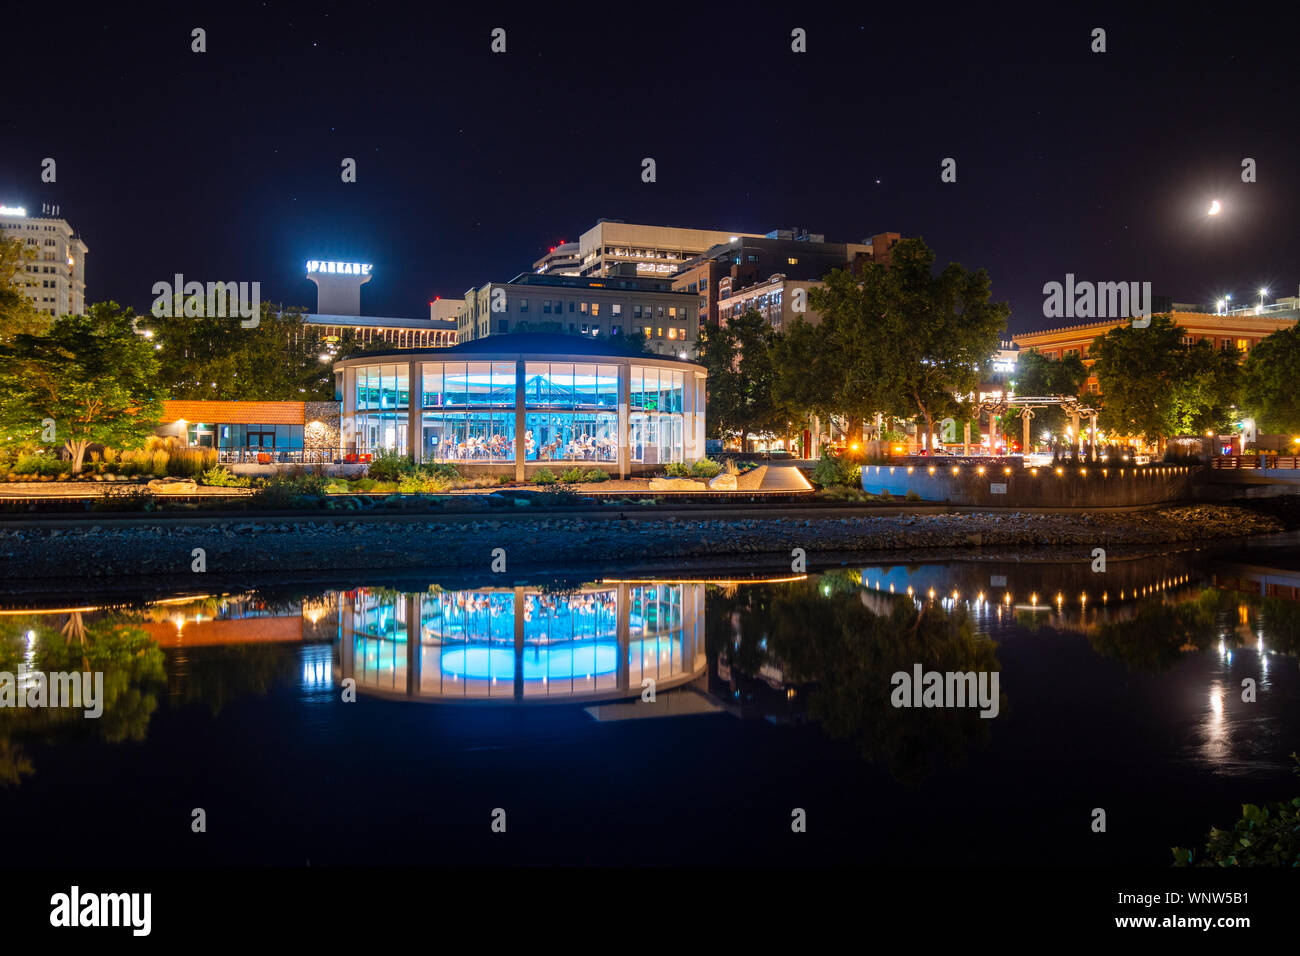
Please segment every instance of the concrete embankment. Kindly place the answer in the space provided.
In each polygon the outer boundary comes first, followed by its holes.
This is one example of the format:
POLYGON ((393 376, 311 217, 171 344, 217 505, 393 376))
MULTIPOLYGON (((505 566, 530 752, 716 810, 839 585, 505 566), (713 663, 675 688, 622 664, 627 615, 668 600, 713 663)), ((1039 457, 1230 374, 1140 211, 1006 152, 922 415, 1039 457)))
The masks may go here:
POLYGON ((1205 544, 1284 530, 1279 520, 1235 506, 1199 505, 1104 513, 965 513, 828 516, 813 513, 754 516, 608 514, 595 512, 568 514, 424 516, 323 516, 263 517, 107 520, 48 525, 32 522, 0 528, 0 580, 11 586, 44 578, 119 579, 136 576, 191 575, 200 564, 207 574, 237 574, 348 570, 489 570, 495 549, 505 549, 509 570, 664 559, 717 558, 784 555, 799 547, 811 555, 839 552, 897 552, 924 549, 1061 549, 1062 554, 1091 548, 1205 544))

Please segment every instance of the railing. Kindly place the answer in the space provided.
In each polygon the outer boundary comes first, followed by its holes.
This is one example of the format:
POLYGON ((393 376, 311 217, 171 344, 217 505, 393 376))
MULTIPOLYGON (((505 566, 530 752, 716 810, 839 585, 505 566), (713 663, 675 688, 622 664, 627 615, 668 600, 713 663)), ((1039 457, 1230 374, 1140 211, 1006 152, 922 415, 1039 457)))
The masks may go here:
POLYGON ((1261 454, 1261 455, 1227 456, 1216 457, 1212 459, 1212 468, 1219 470, 1287 469, 1300 469, 1300 456, 1285 456, 1261 454))
POLYGON ((218 450, 218 462, 223 463, 252 464, 330 464, 340 460, 340 454, 332 449, 282 449, 230 448, 218 450))

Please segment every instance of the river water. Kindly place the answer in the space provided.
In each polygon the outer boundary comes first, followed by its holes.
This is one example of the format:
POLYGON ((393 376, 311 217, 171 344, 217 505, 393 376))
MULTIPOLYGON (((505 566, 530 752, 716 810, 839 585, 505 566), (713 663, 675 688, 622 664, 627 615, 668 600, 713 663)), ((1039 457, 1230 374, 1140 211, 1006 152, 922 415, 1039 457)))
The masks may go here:
POLYGON ((0 800, 10 857, 70 865, 631 863, 1096 864, 1169 864, 1171 845, 1200 846, 1210 825, 1230 826, 1241 805, 1300 794, 1290 754, 1300 747, 1300 549, 1284 538, 1228 552, 1203 550, 1111 563, 1103 574, 1082 563, 955 561, 907 566, 865 562, 764 579, 736 570, 693 577, 641 576, 614 568, 581 578, 342 580, 334 587, 277 585, 223 593, 178 592, 110 602, 88 595, 0 599, 0 671, 104 671, 104 716, 93 720, 72 709, 0 708, 0 800), (895 707, 893 674, 932 671, 997 675, 996 717, 971 706, 895 707), (1097 809, 1105 812, 1106 832, 1093 832, 1097 809), (193 832, 198 809, 207 832, 193 832))

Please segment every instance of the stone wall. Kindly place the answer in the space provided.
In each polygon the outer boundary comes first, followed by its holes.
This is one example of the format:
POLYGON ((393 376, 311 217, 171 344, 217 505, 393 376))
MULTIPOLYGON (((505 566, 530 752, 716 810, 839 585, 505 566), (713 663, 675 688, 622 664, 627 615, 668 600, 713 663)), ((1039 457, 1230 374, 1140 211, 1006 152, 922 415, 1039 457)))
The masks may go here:
POLYGON ((336 400, 326 402, 306 402, 304 409, 304 451, 328 450, 336 453, 341 449, 340 436, 340 405, 336 400))
POLYGON ((955 465, 937 461, 932 465, 863 465, 861 471, 862 489, 874 494, 885 492, 900 497, 914 491, 921 499, 961 505, 1019 507, 1117 507, 1167 503, 1192 500, 1194 477, 1201 468, 1177 465, 1123 466, 1118 468, 1107 465, 1067 465, 1024 468, 999 462, 981 465, 965 461, 955 465))

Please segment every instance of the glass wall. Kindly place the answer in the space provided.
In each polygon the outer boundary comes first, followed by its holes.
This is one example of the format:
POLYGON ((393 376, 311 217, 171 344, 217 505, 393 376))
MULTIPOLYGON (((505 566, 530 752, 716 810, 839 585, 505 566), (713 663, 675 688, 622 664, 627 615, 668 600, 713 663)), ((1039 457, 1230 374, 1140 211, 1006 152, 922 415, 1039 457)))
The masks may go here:
POLYGON ((421 461, 494 464, 567 462, 599 464, 612 472, 618 468, 621 442, 630 446, 629 463, 651 467, 686 460, 688 427, 692 457, 702 452, 697 434, 703 411, 694 375, 689 371, 610 362, 502 361, 489 359, 481 361, 420 362, 416 382, 407 380, 412 363, 353 366, 345 370, 344 442, 360 453, 413 453, 421 461), (620 395, 627 394, 627 435, 620 435, 620 395), (524 393, 523 416, 516 415, 516 395, 524 393), (419 405, 410 409, 413 389, 419 405), (407 436, 408 422, 415 432, 407 436))
POLYGON ((630 371, 629 456, 632 462, 648 464, 684 461, 683 424, 685 377, 682 371, 633 366, 630 371))
POLYGON ((514 362, 457 362, 453 363, 425 363, 422 368, 422 435, 419 455, 421 461, 507 463, 515 461, 515 420, 516 366, 514 362))

